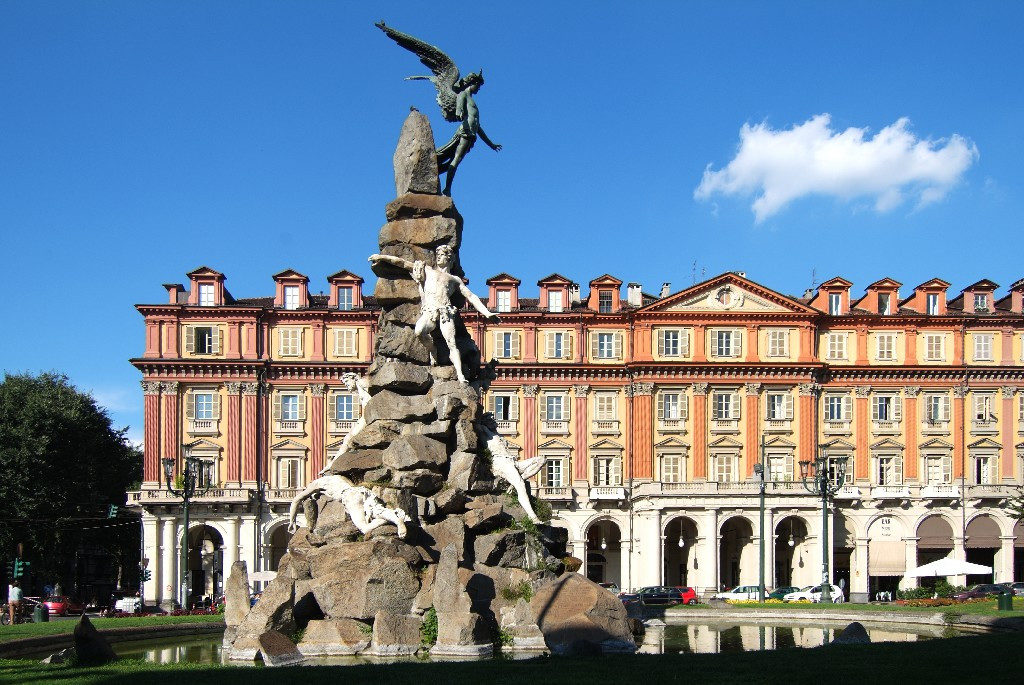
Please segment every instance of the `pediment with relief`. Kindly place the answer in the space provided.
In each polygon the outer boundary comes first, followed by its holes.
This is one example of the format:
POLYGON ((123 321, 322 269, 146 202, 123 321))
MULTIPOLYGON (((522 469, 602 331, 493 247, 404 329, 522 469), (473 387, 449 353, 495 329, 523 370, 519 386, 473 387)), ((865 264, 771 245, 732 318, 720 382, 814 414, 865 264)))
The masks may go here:
POLYGON ((683 291, 645 307, 649 311, 667 312, 672 311, 779 313, 812 313, 810 309, 801 303, 734 274, 726 274, 683 291))

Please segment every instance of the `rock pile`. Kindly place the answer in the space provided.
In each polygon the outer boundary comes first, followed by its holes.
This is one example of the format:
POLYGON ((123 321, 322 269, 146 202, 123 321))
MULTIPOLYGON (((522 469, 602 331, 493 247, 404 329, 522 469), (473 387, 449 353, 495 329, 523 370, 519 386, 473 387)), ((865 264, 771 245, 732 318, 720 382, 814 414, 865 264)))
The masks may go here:
MULTIPOLYGON (((403 509, 411 518, 404 540, 390 523, 362 535, 346 514, 341 502, 321 497, 306 520, 316 519, 312 529, 300 528, 291 539, 275 580, 265 589, 259 602, 225 634, 227 653, 232 658, 251 659, 268 644, 293 659, 279 637, 303 634, 297 646, 302 655, 348 654, 401 655, 431 646, 436 631, 424 623, 424 616, 437 615, 435 655, 487 655, 503 633, 515 647, 542 649, 544 622, 538 626, 536 603, 528 600, 563 574, 568 533, 563 529, 533 522, 490 470, 488 453, 477 430, 486 422, 480 395, 488 380, 481 377, 480 352, 456 314, 456 339, 468 383, 459 382, 441 334, 417 335, 414 329, 421 312, 419 286, 407 270, 378 262, 375 297, 383 309, 367 382, 370 397, 363 409, 364 426, 352 437, 349 447, 327 469, 369 489, 389 506, 403 509)), ((434 267, 437 247, 446 246, 453 254, 449 272, 462 277, 458 258, 463 222, 451 199, 439 194, 434 143, 428 120, 414 109, 405 122, 395 158, 396 199, 386 206, 387 222, 378 235, 381 254, 434 267)), ((587 640, 623 639, 624 609, 619 616, 604 605, 623 606, 614 596, 577 574, 571 576, 589 591, 579 596, 584 604, 598 602, 600 618, 587 624, 587 640), (616 626, 603 637, 591 629, 593 622, 616 626)), ((457 293, 451 303, 459 309, 465 304, 457 293)))

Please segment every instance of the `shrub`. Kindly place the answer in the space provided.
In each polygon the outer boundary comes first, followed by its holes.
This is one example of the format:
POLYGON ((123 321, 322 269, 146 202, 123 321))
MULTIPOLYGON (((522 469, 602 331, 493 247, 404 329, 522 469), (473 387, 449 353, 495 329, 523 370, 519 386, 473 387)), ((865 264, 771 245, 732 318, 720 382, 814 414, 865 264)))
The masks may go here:
POLYGON ((436 644, 438 633, 438 620, 435 608, 432 605, 425 613, 420 629, 421 643, 428 648, 436 644))
POLYGON ((531 502, 535 512, 540 520, 544 523, 548 523, 551 521, 553 514, 553 510, 550 502, 543 500, 538 500, 531 498, 531 502))
POLYGON ((533 593, 533 589, 530 583, 524 580, 515 585, 506 587, 501 590, 502 598, 509 602, 516 602, 520 599, 524 599, 528 602, 532 599, 533 593))
POLYGON ((578 558, 571 556, 567 556, 562 559, 566 573, 576 573, 582 566, 583 562, 578 558))

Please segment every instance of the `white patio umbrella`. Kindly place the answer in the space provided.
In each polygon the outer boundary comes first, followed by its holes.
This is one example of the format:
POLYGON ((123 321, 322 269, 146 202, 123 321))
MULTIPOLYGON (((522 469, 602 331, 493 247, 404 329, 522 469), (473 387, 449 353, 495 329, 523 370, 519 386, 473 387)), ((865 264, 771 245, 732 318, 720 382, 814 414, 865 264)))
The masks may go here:
POLYGON ((988 574, 992 574, 993 568, 947 557, 910 570, 905 573, 905 577, 919 577, 988 574))

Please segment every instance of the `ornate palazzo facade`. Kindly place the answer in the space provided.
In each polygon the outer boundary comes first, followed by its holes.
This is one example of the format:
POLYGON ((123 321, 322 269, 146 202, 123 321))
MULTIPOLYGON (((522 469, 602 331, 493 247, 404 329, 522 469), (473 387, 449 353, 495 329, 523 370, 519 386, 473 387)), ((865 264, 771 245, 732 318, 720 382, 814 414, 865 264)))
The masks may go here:
MULTIPOLYGON (((673 294, 667 284, 653 297, 608 275, 593 280, 584 299, 578 285, 556 273, 540 281, 537 298, 519 298, 519 281, 504 272, 488 280, 488 306, 503 318, 491 325, 468 309, 462 316, 484 356, 501 361, 487 399, 502 434, 526 455, 547 458, 533 486, 536 497, 548 501, 590 577, 626 588, 663 584, 696 586, 701 591, 758 581, 759 501, 754 465, 762 462, 766 475, 766 584, 773 586, 813 584, 821 579, 821 501, 803 489, 799 464, 820 454, 846 462, 846 474, 829 515, 831 569, 853 599, 917 582, 903 576, 906 569, 950 554, 994 567, 995 581, 1024 579, 1024 530, 1003 509, 1021 484, 1024 450, 1024 280, 996 299, 997 284, 983 279, 947 301, 948 283, 934 278, 901 299, 899 282, 887 278, 870 285, 859 299, 851 298, 851 283, 837 277, 798 298, 783 295, 731 272, 673 294)), ((160 458, 198 457, 205 491, 192 506, 191 570, 197 594, 219 592, 222 570, 241 558, 254 570, 273 570, 285 545, 284 513, 293 494, 320 471, 358 418, 359 402, 343 388, 342 373, 363 370, 371 363, 378 310, 362 292, 362 278, 345 271, 329 276, 330 296, 310 296, 307 277, 290 270, 276 275, 274 298, 232 299, 220 273, 204 267, 189 274, 190 286, 170 284, 167 304, 138 306, 147 324, 145 353, 131 362, 142 372, 145 403, 144 483, 128 500, 143 510, 146 556, 155 563, 145 596, 162 600, 174 598, 182 535, 180 501, 162 490, 160 458)))

